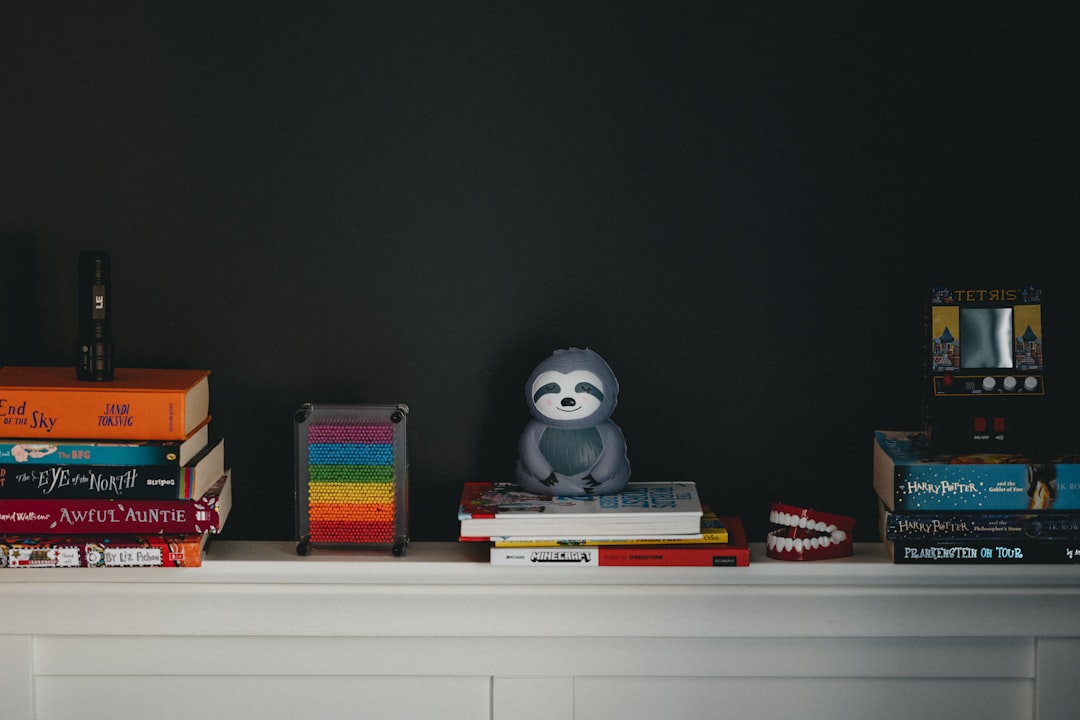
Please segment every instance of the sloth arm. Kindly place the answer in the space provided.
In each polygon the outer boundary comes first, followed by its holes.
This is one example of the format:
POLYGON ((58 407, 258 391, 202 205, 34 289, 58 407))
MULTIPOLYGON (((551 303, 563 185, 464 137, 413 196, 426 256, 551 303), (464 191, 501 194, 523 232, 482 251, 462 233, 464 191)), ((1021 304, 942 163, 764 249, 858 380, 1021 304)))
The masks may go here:
POLYGON ((519 457, 526 470, 533 476, 539 478, 548 478, 553 472, 553 468, 544 457, 539 448, 540 439, 547 426, 532 419, 523 431, 519 440, 519 457))
POLYGON ((608 477, 615 473, 623 462, 625 462, 626 450, 624 436, 616 424, 610 421, 606 421, 597 426, 603 442, 603 452, 590 472, 594 476, 608 477))

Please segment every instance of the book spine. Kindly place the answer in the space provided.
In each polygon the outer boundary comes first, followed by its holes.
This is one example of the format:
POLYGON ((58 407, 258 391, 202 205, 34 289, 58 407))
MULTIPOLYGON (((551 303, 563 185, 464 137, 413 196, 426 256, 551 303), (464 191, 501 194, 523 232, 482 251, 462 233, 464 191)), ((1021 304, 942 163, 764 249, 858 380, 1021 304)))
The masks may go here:
POLYGON ((914 471, 900 470, 886 488, 875 484, 879 498, 894 512, 1003 512, 1070 511, 1080 510, 1080 465, 1059 465, 1052 485, 1030 480, 1025 465, 948 465, 944 466, 920 466, 914 471))
POLYGON ((1080 563, 1080 542, 1039 541, 1016 539, 964 539, 958 540, 936 539, 908 540, 886 540, 885 545, 895 564, 1061 564, 1080 563))
POLYGON ((61 464, 33 466, 2 464, 0 468, 0 499, 25 498, 58 498, 166 500, 189 499, 193 483, 188 476, 193 472, 193 468, 179 468, 175 466, 111 465, 69 465, 61 464))
MULTIPOLYGON (((602 539, 584 538, 570 538, 554 540, 541 538, 529 539, 508 537, 504 538, 490 538, 496 547, 516 547, 520 548, 537 547, 581 547, 604 546, 666 545, 686 545, 719 544, 727 543, 729 539, 726 531, 695 536, 677 537, 606 538, 602 539)), ((489 538, 480 538, 486 542, 489 538)))
POLYGON ((644 567, 666 566, 671 567, 744 567, 749 565, 749 548, 733 546, 726 547, 654 546, 608 546, 565 548, 503 548, 493 546, 490 551, 490 561, 493 565, 516 566, 621 566, 644 567))
POLYGON ((600 566, 668 566, 691 567, 743 567, 749 565, 749 548, 741 547, 709 546, 656 546, 632 547, 600 547, 600 566))
POLYGON ((0 507, 0 534, 15 535, 59 534, 181 534, 209 532, 218 532, 222 526, 217 502, 174 500, 150 501, 124 501, 81 499, 8 499, 0 507))
POLYGON ((202 552, 205 536, 190 534, 186 535, 108 536, 76 536, 0 537, 0 568, 131 567, 197 567, 202 565, 202 552))
POLYGON ((173 390, 110 390, 87 384, 87 389, 59 388, 0 388, 0 438, 38 438, 117 440, 183 440, 187 433, 186 423, 195 418, 185 418, 185 402, 187 391, 173 390))
POLYGON ((13 442, 0 442, 0 464, 35 465, 65 464, 72 465, 180 465, 180 442, 117 443, 77 442, 44 442, 40 440, 21 439, 13 442))
POLYGON ((913 512, 888 514, 885 527, 885 538, 897 540, 935 539, 1023 539, 1080 541, 1080 513, 1009 513, 991 512, 983 513, 913 512))

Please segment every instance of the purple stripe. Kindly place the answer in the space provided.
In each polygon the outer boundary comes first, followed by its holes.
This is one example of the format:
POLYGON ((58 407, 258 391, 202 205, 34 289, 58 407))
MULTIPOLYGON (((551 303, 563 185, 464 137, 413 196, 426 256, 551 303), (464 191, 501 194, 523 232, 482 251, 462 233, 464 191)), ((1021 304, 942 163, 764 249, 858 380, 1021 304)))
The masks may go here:
POLYGON ((394 426, 390 424, 319 423, 308 426, 308 442, 319 443, 389 443, 393 442, 394 426))

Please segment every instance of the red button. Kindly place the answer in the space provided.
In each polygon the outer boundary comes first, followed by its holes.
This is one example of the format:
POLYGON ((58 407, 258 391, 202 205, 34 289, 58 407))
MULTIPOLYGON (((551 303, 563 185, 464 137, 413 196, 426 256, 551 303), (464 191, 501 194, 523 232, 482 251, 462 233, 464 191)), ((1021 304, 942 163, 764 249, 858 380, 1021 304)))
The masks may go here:
POLYGON ((994 432, 1000 433, 1005 431, 1005 417, 995 417, 993 421, 994 432))
POLYGON ((987 422, 985 417, 976 417, 974 420, 974 431, 978 433, 985 433, 987 426, 987 422))

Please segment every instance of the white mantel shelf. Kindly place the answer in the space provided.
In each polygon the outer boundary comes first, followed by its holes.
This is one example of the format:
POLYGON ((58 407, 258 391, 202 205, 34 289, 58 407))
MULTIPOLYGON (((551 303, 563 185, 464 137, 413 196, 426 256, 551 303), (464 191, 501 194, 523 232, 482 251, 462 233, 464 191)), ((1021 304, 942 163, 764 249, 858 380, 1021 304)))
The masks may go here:
MULTIPOLYGON (((133 690, 132 700, 110 706, 100 718, 140 717, 138 698, 165 691, 166 679, 191 673, 216 702, 275 718, 305 711, 294 698, 318 684, 329 716, 349 717, 358 687, 378 679, 362 696, 382 709, 371 717, 412 717, 423 711, 445 718, 631 718, 662 696, 666 718, 698 717, 721 695, 726 706, 765 713, 793 683, 823 700, 839 718, 867 697, 904 700, 896 709, 875 702, 874 717, 933 717, 938 699, 951 709, 940 717, 974 716, 981 706, 986 718, 1053 717, 1060 708, 1080 707, 1080 692, 1070 670, 1080 665, 1080 565, 895 565, 878 544, 858 544, 853 558, 799 563, 767 559, 762 545, 754 545, 748 568, 513 568, 488 565, 486 544, 413 542, 401 558, 387 552, 316 548, 301 558, 292 542, 219 542, 211 545, 202 567, 174 569, 6 569, 0 572, 0 662, 12 671, 0 675, 3 720, 92 720, 86 709, 113 683, 133 690), (403 694, 386 690, 389 677, 402 684, 403 694)), ((189 709, 180 700, 173 708, 178 719, 189 709)))

